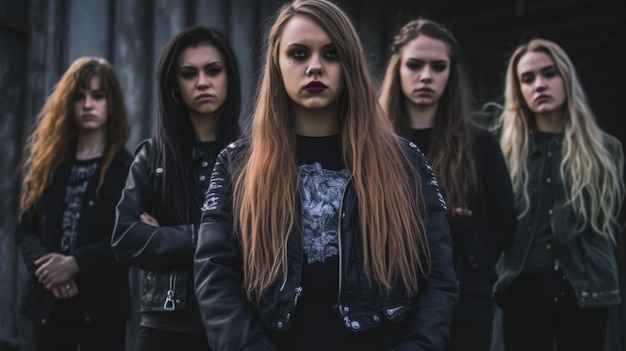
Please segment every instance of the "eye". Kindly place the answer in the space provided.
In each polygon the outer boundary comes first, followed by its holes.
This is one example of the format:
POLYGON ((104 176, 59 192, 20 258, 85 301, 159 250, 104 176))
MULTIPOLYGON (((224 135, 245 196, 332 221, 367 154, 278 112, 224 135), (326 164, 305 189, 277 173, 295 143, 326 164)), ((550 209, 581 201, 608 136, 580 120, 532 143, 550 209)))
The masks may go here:
POLYGON ((74 101, 80 101, 85 99, 85 95, 81 92, 82 93, 76 93, 73 98, 74 101))
POLYGON ((520 78, 521 83, 525 84, 529 84, 533 82, 535 78, 535 75, 533 74, 523 74, 520 78))
POLYGON ((338 60, 338 54, 337 50, 333 49, 329 50, 324 53, 324 58, 325 58, 330 61, 334 61, 338 60))
POLYGON ((418 61, 410 61, 406 63, 406 67, 413 71, 417 71, 422 68, 423 68, 423 63, 418 61))
POLYGON ((210 67, 212 68, 208 68, 205 70, 205 74, 209 76, 215 76, 221 73, 223 69, 220 67, 210 67))
POLYGON ((183 70, 179 72, 179 76, 183 79, 187 80, 189 79, 193 79, 196 75, 196 71, 194 70, 183 70))
POLYGON ((92 94, 92 98, 95 100, 100 100, 105 99, 105 95, 104 92, 96 92, 92 94))
POLYGON ((432 66, 433 70, 437 72, 442 72, 446 70, 448 66, 446 65, 448 64, 441 62, 443 63, 434 63, 432 66))
POLYGON ((307 57, 308 56, 306 51, 301 49, 295 49, 289 52, 289 56, 293 58, 294 60, 301 61, 305 60, 307 57))
POLYGON ((542 72, 543 77, 548 78, 552 78, 558 75, 558 74, 557 70, 553 67, 548 69, 547 69, 542 72))

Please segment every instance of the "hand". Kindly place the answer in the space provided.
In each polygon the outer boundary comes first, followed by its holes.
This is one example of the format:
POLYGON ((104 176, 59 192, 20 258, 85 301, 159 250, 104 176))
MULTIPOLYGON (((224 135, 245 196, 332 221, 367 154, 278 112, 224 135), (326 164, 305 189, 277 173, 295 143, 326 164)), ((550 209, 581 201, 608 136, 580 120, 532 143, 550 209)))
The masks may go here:
POLYGON ((146 212, 143 212, 140 216, 140 220, 141 222, 155 227, 159 227, 159 224, 157 220, 146 212))
POLYGON ((50 289, 56 299, 64 299, 71 298, 75 297, 78 293, 78 289, 76 284, 74 280, 71 279, 65 283, 58 285, 54 286, 50 289))
POLYGON ((472 211, 470 209, 458 207, 454 209, 454 213, 457 215, 462 216, 470 216, 472 215, 472 211))
POLYGON ((40 267, 35 272, 35 274, 38 278, 39 282, 49 290, 54 286, 59 286, 64 284, 70 280, 75 274, 79 272, 79 268, 73 256, 68 256, 57 253, 50 253, 41 257, 34 263, 40 267))

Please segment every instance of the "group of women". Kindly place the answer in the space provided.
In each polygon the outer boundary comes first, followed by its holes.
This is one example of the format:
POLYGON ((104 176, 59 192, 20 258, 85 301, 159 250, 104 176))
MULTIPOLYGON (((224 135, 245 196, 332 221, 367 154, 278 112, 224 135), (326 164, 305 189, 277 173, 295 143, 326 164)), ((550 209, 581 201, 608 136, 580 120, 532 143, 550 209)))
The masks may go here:
POLYGON ((16 239, 30 274, 20 311, 34 321, 35 343, 42 350, 123 350, 129 307, 127 264, 143 269, 140 327, 135 350, 486 350, 490 348, 495 301, 502 308, 505 350, 551 350, 554 342, 563 350, 598 350, 604 343, 609 306, 620 302, 615 246, 619 210, 624 194, 622 149, 619 141, 599 129, 568 56, 553 42, 535 39, 519 47, 511 58, 506 77, 504 109, 493 131, 475 124, 466 110, 458 43, 448 29, 424 18, 407 23, 394 39, 386 72, 378 90, 370 78, 360 39, 347 14, 328 0, 295 0, 278 8, 266 39, 266 55, 253 110, 244 133, 239 132, 241 84, 234 52, 221 34, 212 28, 191 27, 169 40, 157 62, 158 106, 156 135, 137 146, 134 157, 124 148, 129 132, 120 85, 110 64, 99 58, 79 58, 64 74, 39 115, 38 124, 28 142, 16 239))

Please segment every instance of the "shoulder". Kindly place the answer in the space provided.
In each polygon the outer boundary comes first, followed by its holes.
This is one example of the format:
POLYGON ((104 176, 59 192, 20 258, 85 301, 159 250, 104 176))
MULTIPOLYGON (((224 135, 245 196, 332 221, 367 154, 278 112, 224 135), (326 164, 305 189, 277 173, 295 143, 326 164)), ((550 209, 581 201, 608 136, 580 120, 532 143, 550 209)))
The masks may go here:
POLYGON ((114 162, 116 162, 126 166, 129 166, 133 159, 133 157, 131 153, 124 147, 122 147, 117 153, 114 158, 114 162))
POLYGON ((476 124, 470 124, 469 128, 472 138, 474 146, 481 147, 485 147, 489 148, 498 147, 499 144, 497 138, 496 133, 480 125, 476 124))

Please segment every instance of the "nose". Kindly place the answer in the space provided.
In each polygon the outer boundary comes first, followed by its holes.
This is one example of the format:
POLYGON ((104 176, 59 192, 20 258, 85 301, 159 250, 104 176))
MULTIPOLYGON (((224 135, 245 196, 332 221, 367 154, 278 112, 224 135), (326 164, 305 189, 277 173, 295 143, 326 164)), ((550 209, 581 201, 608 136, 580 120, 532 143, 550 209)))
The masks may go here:
POLYGON ((547 88, 546 81, 541 75, 538 75, 535 80, 535 90, 538 91, 543 91, 547 88))
POLYGON ((203 90, 207 89, 210 85, 210 79, 208 75, 203 72, 200 72, 198 80, 198 89, 203 90))
POLYGON ((425 82, 431 82, 432 80, 432 73, 431 69, 429 65, 425 65, 422 70, 420 76, 420 81, 425 82))
POLYGON ((321 61, 319 55, 312 55, 310 63, 308 67, 305 72, 307 76, 321 75, 323 71, 321 61))
POLYGON ((89 110, 93 108, 93 100, 91 96, 88 95, 84 97, 83 103, 83 107, 85 110, 89 110))

